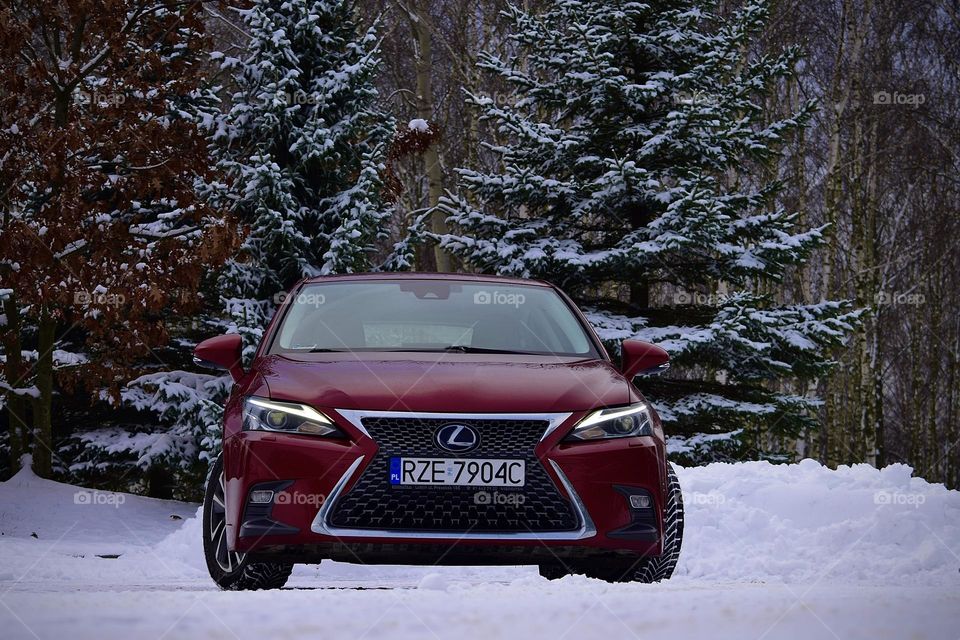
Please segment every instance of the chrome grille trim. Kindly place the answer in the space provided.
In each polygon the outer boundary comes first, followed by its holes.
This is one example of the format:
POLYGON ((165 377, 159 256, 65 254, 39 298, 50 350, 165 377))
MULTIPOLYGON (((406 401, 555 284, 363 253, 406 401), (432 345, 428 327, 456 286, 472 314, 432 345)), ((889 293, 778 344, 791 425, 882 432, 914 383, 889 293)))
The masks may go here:
MULTIPOLYGON (((312 532, 337 538, 397 538, 431 540, 539 540, 570 541, 594 537, 598 532, 583 503, 566 476, 555 461, 548 460, 570 499, 579 522, 578 528, 570 531, 540 532, 496 532, 492 533, 446 532, 430 532, 362 529, 335 527, 329 521, 332 510, 347 484, 353 479, 364 460, 364 456, 358 456, 337 482, 319 510, 311 525, 312 532)), ((362 419, 370 417, 405 418, 431 418, 457 420, 482 419, 536 420, 548 421, 548 426, 540 439, 541 442, 569 418, 572 413, 446 413, 343 410, 336 411, 369 438, 369 434, 363 426, 362 419)))
POLYGON ((445 419, 454 420, 482 420, 486 419, 495 420, 499 419, 512 420, 534 420, 547 421, 548 425, 540 440, 542 441, 547 437, 573 414, 569 412, 563 413, 458 413, 434 412, 382 411, 372 411, 335 409, 337 413, 341 415, 366 436, 371 437, 362 423, 362 419, 370 417, 401 418, 445 419))

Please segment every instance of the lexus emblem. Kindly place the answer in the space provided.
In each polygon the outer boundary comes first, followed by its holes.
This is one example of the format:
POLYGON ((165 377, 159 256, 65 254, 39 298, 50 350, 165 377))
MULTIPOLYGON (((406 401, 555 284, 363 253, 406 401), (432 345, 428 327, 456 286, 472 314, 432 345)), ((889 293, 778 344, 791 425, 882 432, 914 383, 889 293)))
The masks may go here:
POLYGON ((438 446, 448 451, 455 453, 464 453, 473 450, 478 446, 480 441, 479 434, 471 427, 461 424, 447 424, 439 428, 435 434, 435 439, 438 446))

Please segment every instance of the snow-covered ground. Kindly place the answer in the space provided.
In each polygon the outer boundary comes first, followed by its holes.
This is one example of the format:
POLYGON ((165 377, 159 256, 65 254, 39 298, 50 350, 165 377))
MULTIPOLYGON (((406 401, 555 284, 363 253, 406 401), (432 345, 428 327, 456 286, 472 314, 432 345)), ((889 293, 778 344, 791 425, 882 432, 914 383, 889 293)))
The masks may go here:
POLYGON ((0 486, 0 637, 73 639, 130 638, 391 638, 650 638, 960 638, 960 493, 910 477, 910 469, 898 465, 879 471, 863 466, 831 471, 811 461, 775 467, 763 462, 680 469, 687 513, 687 530, 677 576, 661 585, 609 584, 576 576, 548 583, 531 568, 388 567, 329 564, 298 568, 285 591, 232 593, 218 591, 207 578, 201 556, 197 505, 85 490, 36 478, 26 471, 0 486))

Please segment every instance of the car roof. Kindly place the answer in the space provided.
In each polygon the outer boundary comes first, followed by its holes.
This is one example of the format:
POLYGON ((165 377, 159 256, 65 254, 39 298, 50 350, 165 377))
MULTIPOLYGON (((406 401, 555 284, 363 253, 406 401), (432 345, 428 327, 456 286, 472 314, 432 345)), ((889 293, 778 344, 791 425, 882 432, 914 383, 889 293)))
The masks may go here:
POLYGON ((363 273, 356 273, 321 276, 306 279, 303 283, 316 283, 336 281, 391 280, 442 280, 468 282, 491 283, 534 286, 553 287, 550 283, 541 280, 480 274, 462 273, 412 272, 367 272, 363 273))

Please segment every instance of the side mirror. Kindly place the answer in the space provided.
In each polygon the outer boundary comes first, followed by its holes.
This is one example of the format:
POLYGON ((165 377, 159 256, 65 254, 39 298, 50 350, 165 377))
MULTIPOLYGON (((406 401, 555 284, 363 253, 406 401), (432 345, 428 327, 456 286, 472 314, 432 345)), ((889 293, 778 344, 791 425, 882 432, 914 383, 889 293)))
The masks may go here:
POLYGON ((204 367, 228 371, 236 383, 246 374, 241 363, 242 339, 238 334, 228 334, 207 339, 195 347, 193 360, 197 364, 204 367))
POLYGON ((631 380, 638 375, 648 375, 661 373, 669 368, 669 354, 660 347, 644 341, 628 339, 622 342, 622 372, 627 379, 631 380))

